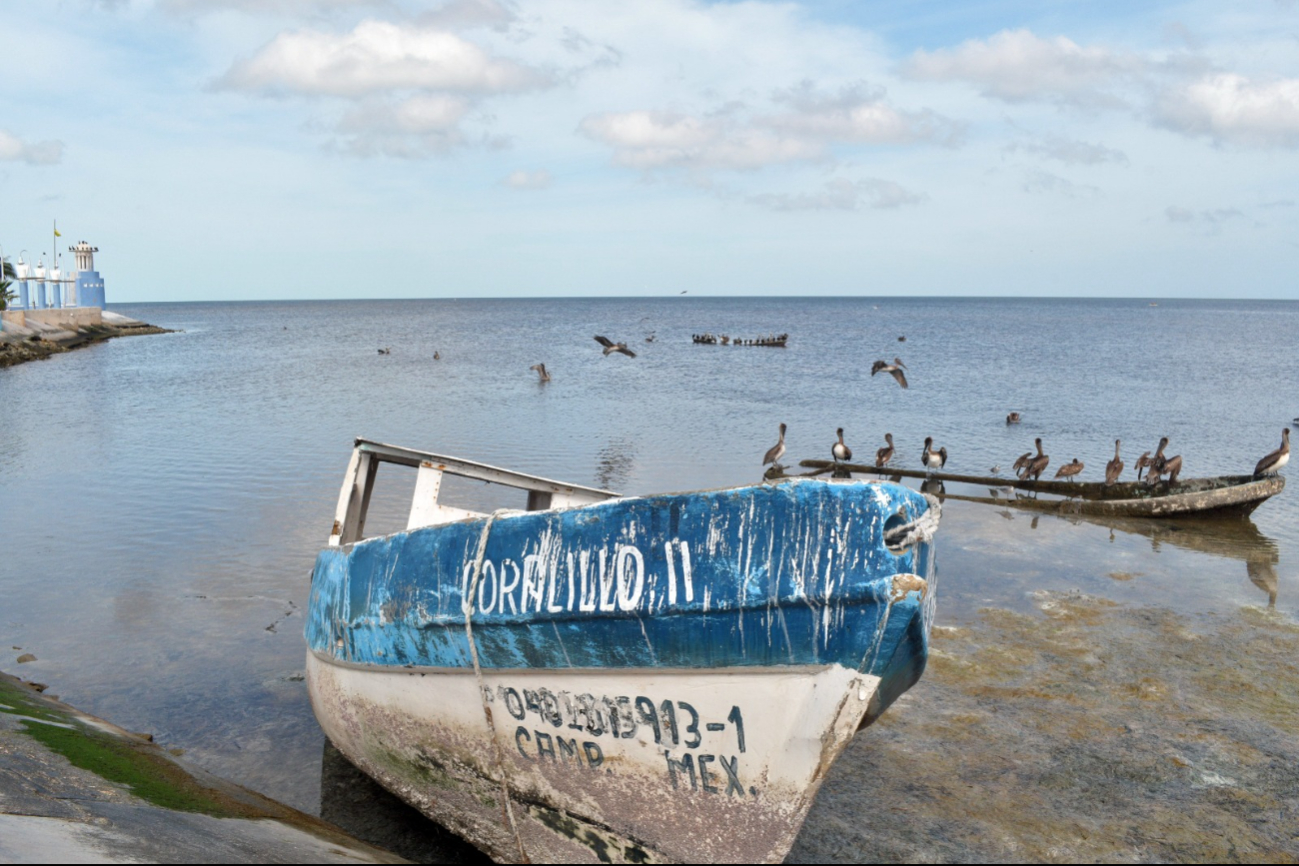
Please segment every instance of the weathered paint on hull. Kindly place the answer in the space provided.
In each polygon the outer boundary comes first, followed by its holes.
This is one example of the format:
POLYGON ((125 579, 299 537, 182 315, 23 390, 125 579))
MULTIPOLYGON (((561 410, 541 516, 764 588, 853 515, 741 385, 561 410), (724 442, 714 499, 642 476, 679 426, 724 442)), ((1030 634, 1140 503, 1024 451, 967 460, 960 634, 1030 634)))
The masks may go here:
POLYGON ((543 862, 597 861, 776 862, 788 851, 828 767, 857 730, 914 683, 924 670, 934 606, 934 557, 928 540, 890 548, 885 531, 926 517, 926 499, 897 485, 801 481, 779 485, 615 500, 578 508, 520 513, 423 528, 322 551, 315 570, 307 630, 310 690, 317 719, 339 750, 394 792, 501 860, 543 862))
POLYGON ((374 671, 338 665, 312 655, 307 660, 311 698, 328 737, 354 763, 435 820, 479 845, 498 861, 519 862, 780 862, 791 847, 827 770, 862 723, 880 680, 839 666, 755 668, 721 671, 483 671, 482 691, 472 671, 374 671), (593 726, 564 705, 580 695, 624 697, 636 728, 610 731, 607 718, 593 726), (516 839, 496 766, 504 766, 516 839), (643 721, 652 714, 659 718, 658 728, 643 721), (664 719, 675 715, 676 732, 664 719))

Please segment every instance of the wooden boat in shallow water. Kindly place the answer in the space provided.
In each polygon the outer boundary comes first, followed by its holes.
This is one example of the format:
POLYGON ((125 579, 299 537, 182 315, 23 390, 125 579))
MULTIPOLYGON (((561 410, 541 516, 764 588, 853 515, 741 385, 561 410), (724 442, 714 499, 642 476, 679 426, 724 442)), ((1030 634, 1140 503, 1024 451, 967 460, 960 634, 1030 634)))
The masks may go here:
POLYGON ((937 502, 898 485, 808 479, 723 490, 629 498, 433 454, 358 440, 341 494, 333 533, 315 566, 307 626, 309 692, 320 725, 342 754, 389 789, 499 860, 519 862, 778 862, 787 854, 829 766, 856 734, 917 680, 925 667, 934 606, 933 536, 939 517, 937 502), (366 513, 380 462, 414 467, 418 472, 408 528, 389 535, 363 539, 366 513), (526 489, 529 510, 475 514, 438 502, 445 473, 526 489))
MULTIPOLYGON (((932 481, 961 483, 991 488, 998 492, 991 497, 945 494, 948 498, 1017 507, 1038 511, 1105 517, 1167 517, 1248 515, 1264 502, 1284 489, 1284 476, 1225 476, 1179 480, 1177 484, 1130 482, 1107 485, 1099 483, 1019 480, 1012 478, 894 469, 855 464, 842 464, 847 471, 875 476, 923 478, 932 481), (1035 495, 1031 497, 1017 496, 1019 490, 1035 495), (1050 498, 1039 498, 1039 494, 1048 494, 1050 498), (1012 495, 1002 495, 1001 491, 1010 491, 1012 495)), ((832 461, 804 460, 800 466, 823 470, 833 467, 832 461)))

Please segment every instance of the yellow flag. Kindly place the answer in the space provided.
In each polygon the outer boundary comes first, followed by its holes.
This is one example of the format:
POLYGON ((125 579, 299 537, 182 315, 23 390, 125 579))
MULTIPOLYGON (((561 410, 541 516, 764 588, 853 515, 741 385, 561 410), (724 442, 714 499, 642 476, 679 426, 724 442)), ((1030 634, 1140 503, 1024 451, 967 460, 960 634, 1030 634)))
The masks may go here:
POLYGON ((62 236, 60 232, 59 233, 57 229, 54 230, 54 234, 57 238, 62 236))

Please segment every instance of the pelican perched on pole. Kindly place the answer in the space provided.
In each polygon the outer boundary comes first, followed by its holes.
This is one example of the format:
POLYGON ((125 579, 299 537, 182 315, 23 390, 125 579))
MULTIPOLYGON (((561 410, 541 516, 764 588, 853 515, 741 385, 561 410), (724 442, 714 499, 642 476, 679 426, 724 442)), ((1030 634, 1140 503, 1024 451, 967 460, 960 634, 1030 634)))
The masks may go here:
POLYGON ((933 437, 926 437, 925 442, 924 449, 922 453, 922 462, 928 471, 939 469, 944 467, 947 459, 947 452, 945 447, 935 450, 932 448, 933 442, 933 437))
POLYGON ((887 432, 884 437, 887 443, 886 447, 877 450, 876 460, 875 464, 877 468, 882 468, 888 464, 894 456, 895 450, 892 434, 887 432))
POLYGON ((1037 450, 1037 455, 1031 459, 1026 466, 1023 477, 1024 480, 1040 480, 1041 474, 1045 471, 1049 464, 1049 456, 1044 453, 1041 438, 1036 438, 1035 443, 1037 450))
POLYGON ((844 432, 843 428, 837 428, 838 441, 832 445, 832 454, 835 464, 835 474, 837 477, 842 470, 840 466, 841 463, 852 459, 852 450, 845 444, 843 436, 844 432))
POLYGON ((787 428, 785 423, 782 422, 779 426, 779 437, 778 442, 767 451, 763 458, 762 465, 772 464, 774 468, 780 469, 782 468, 778 462, 786 452, 785 437, 787 428))

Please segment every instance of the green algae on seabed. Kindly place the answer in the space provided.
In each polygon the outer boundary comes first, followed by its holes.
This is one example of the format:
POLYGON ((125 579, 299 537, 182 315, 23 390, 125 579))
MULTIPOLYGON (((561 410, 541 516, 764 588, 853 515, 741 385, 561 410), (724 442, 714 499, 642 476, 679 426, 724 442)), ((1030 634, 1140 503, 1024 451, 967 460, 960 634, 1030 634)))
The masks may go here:
POLYGON ((854 742, 830 773, 790 858, 790 862, 955 861, 1164 861, 1299 862, 1299 626, 1284 617, 1251 608, 1190 618, 1159 607, 1132 607, 1073 593, 1036 593, 1039 616, 985 609, 967 628, 935 628, 930 664, 922 681, 854 742), (870 820, 844 821, 845 815, 871 816, 870 820))
POLYGON ((156 806, 178 811, 202 813, 214 817, 261 817, 258 811, 225 796, 222 792, 204 787, 180 767, 156 752, 156 748, 142 741, 137 743, 92 727, 73 715, 41 701, 31 699, 24 688, 0 678, 0 712, 19 717, 23 733, 65 758, 73 765, 128 788, 132 794, 156 806))

